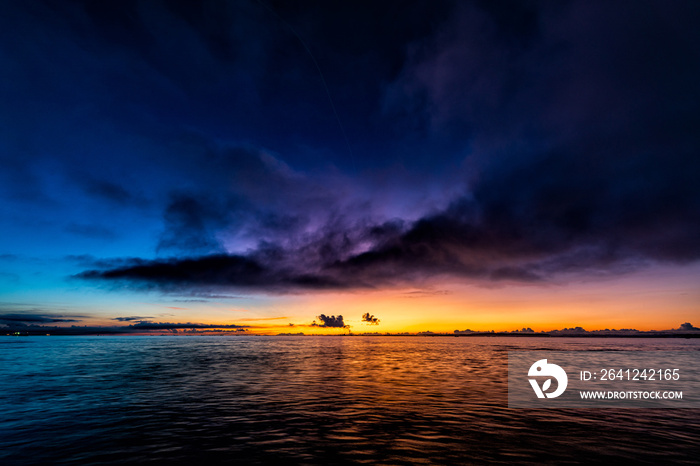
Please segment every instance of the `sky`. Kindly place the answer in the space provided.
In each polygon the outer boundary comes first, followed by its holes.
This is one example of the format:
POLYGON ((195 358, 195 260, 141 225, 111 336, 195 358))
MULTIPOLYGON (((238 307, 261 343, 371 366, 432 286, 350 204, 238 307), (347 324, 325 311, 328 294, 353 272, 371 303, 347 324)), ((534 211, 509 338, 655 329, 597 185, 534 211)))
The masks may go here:
POLYGON ((666 329, 700 321, 700 5, 693 1, 531 1, 287 2, 264 0, 218 1, 29 1, 0 4, 0 326, 43 326, 130 327, 130 331, 195 329, 253 333, 407 332, 531 328, 537 331, 568 327, 666 329))

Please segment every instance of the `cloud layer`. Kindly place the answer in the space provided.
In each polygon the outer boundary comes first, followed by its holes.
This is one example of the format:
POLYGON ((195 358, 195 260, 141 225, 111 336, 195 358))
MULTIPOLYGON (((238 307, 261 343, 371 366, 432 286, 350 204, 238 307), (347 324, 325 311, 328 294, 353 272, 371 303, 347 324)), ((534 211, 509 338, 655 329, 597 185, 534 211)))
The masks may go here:
MULTIPOLYGON (((274 13, 257 2, 133 3, 33 2, 0 4, 0 38, 8 46, 0 52, 6 84, 0 92, 4 104, 0 117, 0 194, 8 201, 0 225, 5 247, 25 253, 41 245, 47 254, 82 257, 79 277, 90 283, 177 292, 194 298, 226 294, 226 289, 281 293, 429 285, 446 280, 468 283, 548 282, 576 277, 616 274, 662 263, 683 264, 700 260, 700 86, 700 8, 693 2, 641 2, 571 1, 551 3, 433 2, 347 4, 273 5, 274 13)), ((20 280, 20 274, 5 274, 3 280, 20 280)))
MULTIPOLYGON (((79 274, 82 278, 164 289, 213 286, 282 292, 331 289, 358 289, 430 282, 434 280, 542 282, 578 274, 618 273, 661 262, 686 263, 700 259, 700 179, 698 90, 700 38, 692 18, 698 17, 697 9, 685 3, 665 5, 643 2, 630 9, 618 4, 571 1, 559 5, 515 3, 509 12, 478 2, 456 4, 436 29, 405 41, 396 69, 382 76, 384 85, 375 89, 372 116, 378 127, 402 136, 405 163, 397 171, 388 193, 392 199, 415 199, 407 183, 421 170, 426 174, 419 188, 429 192, 431 178, 453 184, 431 202, 406 208, 379 195, 381 170, 372 169, 367 180, 350 173, 293 168, 283 157, 258 148, 216 144, 200 136, 192 136, 186 144, 201 151, 204 165, 191 167, 199 189, 172 194, 163 214, 164 229, 157 248, 173 258, 135 260, 112 267, 94 268, 79 274), (423 158, 428 147, 433 165, 423 158)), ((119 190, 103 186, 100 191, 115 199, 126 198, 119 190)), ((371 167, 371 155, 356 158, 365 167, 371 167)), ((339 78, 346 91, 355 85, 339 78)), ((387 160, 396 160, 397 153, 386 152, 387 160)), ((380 75, 366 75, 375 85, 380 75)))

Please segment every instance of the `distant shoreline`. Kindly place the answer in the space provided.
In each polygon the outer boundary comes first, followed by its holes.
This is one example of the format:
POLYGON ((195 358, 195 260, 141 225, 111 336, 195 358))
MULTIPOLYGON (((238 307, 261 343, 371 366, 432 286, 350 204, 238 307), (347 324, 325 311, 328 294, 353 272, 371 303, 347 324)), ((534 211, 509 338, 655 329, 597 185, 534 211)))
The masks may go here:
POLYGON ((0 336, 5 337, 52 336, 177 336, 200 336, 217 337, 224 336, 247 337, 362 337, 470 337, 493 337, 526 338, 540 337, 551 338, 674 338, 691 339, 700 338, 700 332, 686 333, 661 333, 663 332, 628 334, 559 334, 541 333, 477 332, 465 334, 431 333, 409 334, 303 334, 277 334, 273 335, 230 333, 213 334, 191 333, 181 333, 177 334, 167 333, 136 334, 130 333, 35 333, 30 332, 19 334, 6 334, 0 336))
POLYGON ((476 333, 474 334, 466 334, 444 335, 445 336, 465 337, 480 336, 515 337, 545 337, 560 338, 564 337, 571 338, 700 338, 700 333, 690 333, 686 334, 680 333, 672 333, 666 334, 662 333, 638 334, 582 334, 578 335, 574 334, 552 334, 546 333, 542 334, 512 333, 476 333))

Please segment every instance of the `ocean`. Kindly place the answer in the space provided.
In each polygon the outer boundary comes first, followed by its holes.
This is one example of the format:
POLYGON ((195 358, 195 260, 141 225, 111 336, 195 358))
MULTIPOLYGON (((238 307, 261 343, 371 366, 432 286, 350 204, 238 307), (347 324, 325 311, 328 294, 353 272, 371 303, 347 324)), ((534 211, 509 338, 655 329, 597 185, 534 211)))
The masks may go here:
POLYGON ((700 357, 700 340, 668 339, 566 338, 321 336, 292 337, 216 336, 156 336, 4 337, 0 338, 0 464, 129 464, 148 463, 196 464, 219 463, 248 464, 433 464, 634 462, 652 464, 698 464, 700 456, 700 412, 696 409, 508 409, 507 380, 508 350, 632 350, 697 351, 700 357))

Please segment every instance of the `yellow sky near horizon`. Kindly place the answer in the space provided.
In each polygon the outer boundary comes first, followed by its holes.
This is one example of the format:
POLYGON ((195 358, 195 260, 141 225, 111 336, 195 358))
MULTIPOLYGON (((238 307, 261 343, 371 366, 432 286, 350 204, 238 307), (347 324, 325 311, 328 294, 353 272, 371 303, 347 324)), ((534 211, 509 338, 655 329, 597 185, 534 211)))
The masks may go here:
POLYGON ((428 288, 398 288, 369 291, 299 293, 290 295, 241 295, 240 299, 226 300, 196 300, 178 299, 153 293, 126 297, 122 295, 100 308, 73 306, 73 313, 90 315, 81 325, 113 326, 134 324, 138 320, 116 321, 115 317, 140 317, 151 322, 196 323, 215 325, 241 325, 249 327, 248 332, 258 334, 272 334, 293 332, 332 334, 343 333, 341 329, 309 326, 319 315, 342 316, 352 333, 375 332, 450 332, 468 329, 476 331, 508 331, 529 327, 538 332, 579 326, 588 330, 634 328, 640 330, 665 330, 677 328, 686 321, 700 327, 700 285, 695 278, 700 276, 700 264, 695 266, 655 268, 619 276, 599 277, 553 284, 517 283, 466 284, 455 281, 433 284, 428 288), (361 321, 364 313, 369 313, 381 320, 378 326, 361 321))
POLYGON ((138 312, 151 316, 156 307, 167 310, 167 314, 151 320, 158 321, 248 325, 250 333, 273 334, 283 332, 326 333, 343 333, 340 329, 309 326, 321 314, 343 317, 352 332, 450 332, 468 329, 479 331, 507 331, 529 327, 538 332, 579 326, 589 330, 632 328, 640 330, 663 330, 677 328, 684 322, 700 323, 700 287, 694 280, 698 273, 689 273, 689 267, 661 269, 616 277, 612 276, 554 284, 514 284, 468 285, 452 282, 428 289, 407 288, 372 291, 338 292, 271 296, 242 300, 241 306, 231 306, 230 302, 170 306, 152 303, 138 312), (380 325, 369 325, 360 318, 366 312, 380 319, 380 325))

